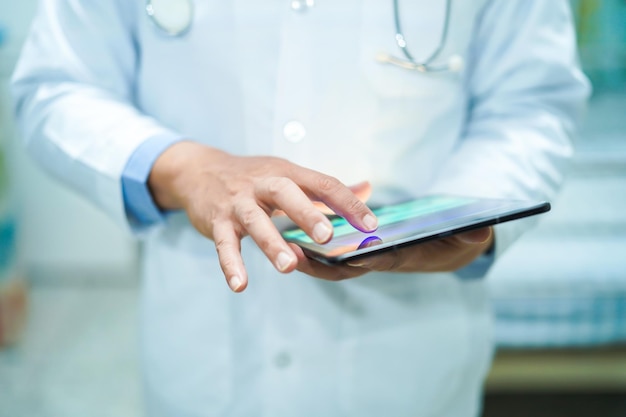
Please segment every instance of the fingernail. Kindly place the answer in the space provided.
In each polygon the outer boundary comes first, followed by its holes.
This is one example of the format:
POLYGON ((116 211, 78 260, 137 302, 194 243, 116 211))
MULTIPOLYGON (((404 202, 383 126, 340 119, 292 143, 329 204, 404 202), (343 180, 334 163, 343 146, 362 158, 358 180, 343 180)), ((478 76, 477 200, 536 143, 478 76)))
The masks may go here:
POLYGON ((378 226, 378 222, 376 218, 372 215, 368 214, 363 219, 363 223, 367 229, 368 231, 372 231, 376 230, 378 226))
POLYGON ((457 235, 458 239, 465 243, 470 244, 481 244, 486 242, 491 237, 491 233, 486 233, 480 229, 476 231, 472 231, 463 233, 457 235))
POLYGON ((237 275, 233 275, 229 280, 229 284, 232 290, 236 292, 237 291, 241 288, 243 284, 243 280, 237 275))
POLYGON ((279 271, 283 272, 289 268, 292 262, 292 258, 289 254, 285 252, 281 252, 278 256, 276 260, 276 267, 277 267, 279 271))
POLYGON ((363 261, 355 260, 357 261, 351 261, 347 262, 347 265, 351 267, 356 267, 363 268, 367 266, 367 262, 363 261))
POLYGON ((482 240, 477 240, 470 237, 469 238, 465 236, 460 235, 459 234, 458 239, 464 243, 469 244, 479 244, 485 242, 482 240))
POLYGON ((319 243, 323 243, 327 242, 330 238, 332 234, 332 230, 327 224, 323 222, 318 222, 314 227, 312 232, 314 240, 319 243))

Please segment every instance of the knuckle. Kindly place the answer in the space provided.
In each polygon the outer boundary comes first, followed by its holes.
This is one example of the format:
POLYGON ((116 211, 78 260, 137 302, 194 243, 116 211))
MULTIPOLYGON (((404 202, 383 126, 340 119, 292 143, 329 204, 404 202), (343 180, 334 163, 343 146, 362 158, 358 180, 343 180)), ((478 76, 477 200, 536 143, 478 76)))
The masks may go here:
POLYGON ((350 199, 347 204, 348 212, 353 213, 359 212, 365 209, 365 204, 361 201, 355 197, 350 199))
POLYGON ((223 257, 227 257, 228 253, 233 247, 232 243, 225 239, 219 239, 215 241, 216 252, 217 251, 220 258, 223 257))
POLYGON ((273 199, 288 192, 288 190, 292 183, 288 178, 282 177, 277 177, 268 182, 267 188, 268 193, 273 199))
POLYGON ((341 186, 341 182, 337 179, 331 176, 322 175, 317 181, 317 189, 324 193, 328 194, 336 191, 341 186))
POLYGON ((219 239, 215 243, 216 250, 218 254, 220 266, 225 273, 236 268, 237 264, 237 260, 233 253, 234 248, 234 244, 224 239, 219 239))
POLYGON ((238 216, 241 223, 245 229, 249 229, 253 225, 260 221, 261 217, 263 213, 255 208, 245 209, 241 210, 238 216))
POLYGON ((268 156, 259 159, 259 163, 256 167, 256 171, 255 171, 258 176, 266 176, 270 173, 280 173, 285 170, 286 160, 282 158, 278 157, 272 157, 268 156))

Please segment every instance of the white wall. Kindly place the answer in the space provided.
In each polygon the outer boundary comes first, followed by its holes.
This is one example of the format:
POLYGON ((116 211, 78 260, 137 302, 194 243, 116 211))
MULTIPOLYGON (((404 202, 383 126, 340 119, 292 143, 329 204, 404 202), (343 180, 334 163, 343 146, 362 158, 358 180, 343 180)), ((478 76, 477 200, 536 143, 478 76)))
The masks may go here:
POLYGON ((0 24, 7 29, 7 42, 0 46, 0 142, 8 154, 10 161, 15 205, 19 220, 18 249, 21 266, 38 280, 61 278, 83 279, 88 280, 92 277, 105 278, 111 274, 118 278, 131 276, 135 268, 137 249, 133 240, 104 215, 40 170, 24 152, 13 126, 8 94, 8 83, 10 75, 36 6, 36 0, 0 0, 0 24))

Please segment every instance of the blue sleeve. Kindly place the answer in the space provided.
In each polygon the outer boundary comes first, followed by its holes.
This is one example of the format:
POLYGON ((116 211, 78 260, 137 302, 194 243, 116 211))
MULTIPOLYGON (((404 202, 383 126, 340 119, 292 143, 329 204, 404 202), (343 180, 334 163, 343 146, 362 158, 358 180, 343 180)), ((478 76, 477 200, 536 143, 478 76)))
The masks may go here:
POLYGON ((175 143, 180 141, 184 138, 176 135, 158 135, 150 138, 139 145, 129 159, 125 167, 121 178, 123 198, 126 213, 130 222, 135 227, 142 228, 164 222, 165 214, 155 204, 147 184, 148 177, 157 158, 169 147, 175 143))
POLYGON ((477 258, 470 264, 454 272, 461 279, 474 279, 483 278, 487 273, 493 264, 495 260, 495 241, 493 246, 486 252, 477 258))

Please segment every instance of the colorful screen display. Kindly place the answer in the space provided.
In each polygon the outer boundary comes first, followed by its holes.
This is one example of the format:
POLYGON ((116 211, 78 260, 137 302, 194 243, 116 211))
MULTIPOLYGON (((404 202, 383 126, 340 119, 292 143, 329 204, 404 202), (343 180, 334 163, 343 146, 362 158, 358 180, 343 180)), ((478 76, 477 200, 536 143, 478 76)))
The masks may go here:
POLYGON ((356 229, 340 216, 331 218, 334 231, 333 240, 323 245, 317 244, 300 229, 296 228, 283 231, 284 238, 301 246, 310 254, 317 254, 326 260, 339 261, 383 249, 450 235, 455 232, 492 224, 549 210, 549 204, 502 200, 492 200, 452 196, 428 196, 419 199, 373 209, 379 221, 379 227, 375 232, 365 233, 356 229))

